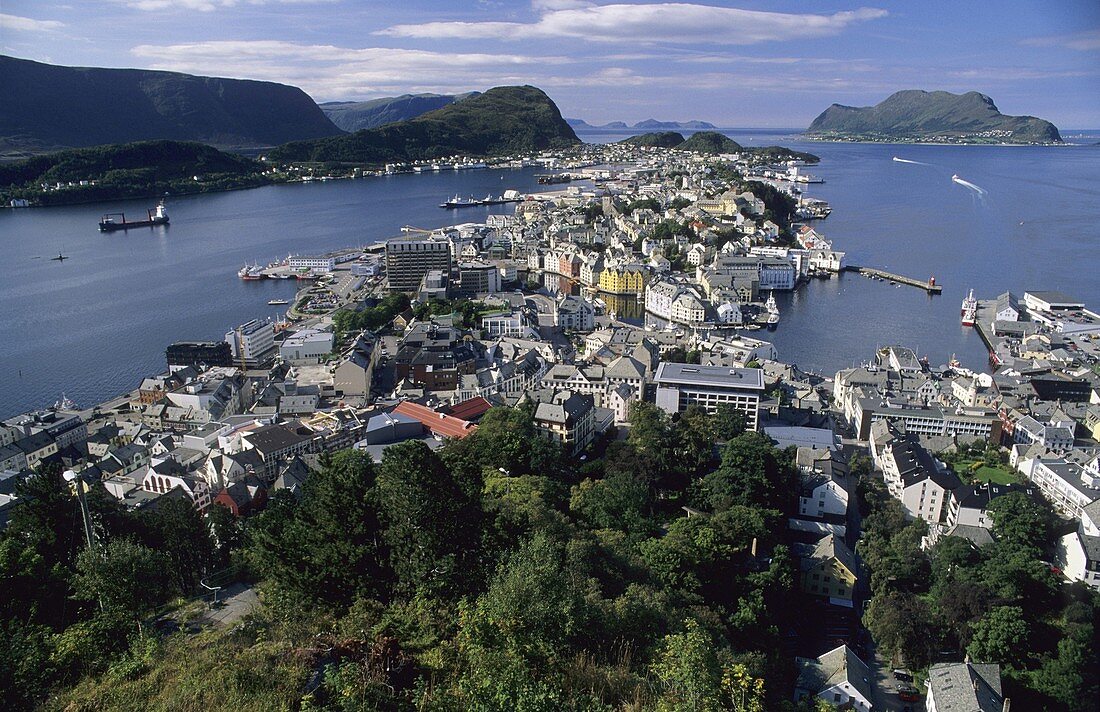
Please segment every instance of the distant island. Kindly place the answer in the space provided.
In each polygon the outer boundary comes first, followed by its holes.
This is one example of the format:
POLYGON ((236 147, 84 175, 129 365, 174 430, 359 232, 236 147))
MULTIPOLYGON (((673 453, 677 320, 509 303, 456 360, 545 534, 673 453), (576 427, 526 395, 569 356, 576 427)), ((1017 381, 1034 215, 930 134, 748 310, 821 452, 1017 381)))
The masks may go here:
POLYGON ((416 94, 405 94, 393 97, 385 97, 361 102, 343 101, 328 102, 319 104, 320 108, 335 125, 344 131, 351 132, 373 128, 395 122, 409 120, 464 99, 479 95, 479 92, 468 92, 463 94, 451 95, 426 93, 416 94))
POLYGON ((1049 121, 1029 116, 1007 116, 999 111, 991 98, 978 92, 960 94, 938 91, 905 90, 897 92, 873 107, 855 107, 833 104, 816 118, 805 132, 808 138, 822 140, 980 144, 1062 144, 1058 129, 1049 121))
POLYGON ((0 163, 0 204, 8 205, 10 201, 27 201, 31 204, 46 206, 137 198, 221 191, 265 185, 276 181, 263 164, 248 158, 223 152, 206 144, 162 140, 67 150, 9 163, 0 163))
POLYGON ((342 133, 307 94, 299 88, 271 82, 215 78, 161 71, 57 66, 0 55, 0 85, 4 101, 0 116, 0 153, 10 159, 61 149, 152 140, 198 141, 229 150, 275 146, 293 140, 334 136, 342 133))
POLYGON ((738 153, 752 156, 762 162, 780 162, 795 160, 810 164, 818 163, 820 159, 815 155, 778 146, 771 146, 759 148, 746 148, 727 136, 715 131, 699 131, 686 140, 681 133, 670 131, 645 133, 622 140, 618 143, 642 147, 673 149, 713 155, 738 153))
POLYGON ((530 86, 509 86, 490 89, 481 94, 408 120, 336 137, 288 143, 273 150, 267 156, 270 161, 279 163, 302 162, 326 162, 380 165, 384 163, 434 159, 457 155, 486 157, 525 153, 572 146, 580 142, 573 130, 565 121, 553 101, 540 89, 530 86))
POLYGON ((672 121, 660 121, 653 119, 649 119, 638 122, 631 126, 621 121, 610 122, 602 125, 592 125, 582 119, 574 118, 566 118, 567 123, 573 128, 594 131, 618 131, 631 129, 653 131, 657 130, 674 131, 686 129, 691 130, 704 130, 718 128, 714 125, 705 121, 693 120, 684 122, 672 121))

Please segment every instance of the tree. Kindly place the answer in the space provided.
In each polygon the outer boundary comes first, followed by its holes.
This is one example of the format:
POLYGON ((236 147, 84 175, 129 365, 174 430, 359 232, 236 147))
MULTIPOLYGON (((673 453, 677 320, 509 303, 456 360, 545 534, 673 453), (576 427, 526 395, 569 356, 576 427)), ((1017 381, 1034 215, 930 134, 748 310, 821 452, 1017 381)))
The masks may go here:
POLYGON ((1053 538, 1054 524, 1052 512, 1048 506, 1044 506, 1022 492, 1013 492, 996 498, 990 503, 988 510, 993 521, 993 533, 1000 539, 1011 543, 1014 547, 1027 549, 1034 553, 1034 558, 1041 558, 1041 554, 1051 547, 1053 538))
POLYGON ((646 484, 629 472, 615 472, 601 480, 587 479, 572 488, 570 510, 577 514, 593 527, 631 532, 643 532, 649 529, 647 514, 651 506, 650 491, 646 484))
POLYGON ((166 599, 169 592, 173 589, 167 557, 140 544, 124 539, 110 541, 105 547, 86 548, 78 557, 74 588, 78 596, 90 601, 97 601, 104 611, 138 621, 166 599))
POLYGON ((717 406, 713 419, 715 437, 722 442, 727 442, 743 434, 747 427, 745 415, 740 409, 729 403, 722 403, 717 406))
POLYGON ((405 593, 423 590, 433 593, 456 593, 464 588, 466 581, 476 580, 476 571, 470 570, 475 558, 466 554, 476 551, 480 534, 481 514, 478 498, 470 496, 455 479, 440 457, 420 441, 409 441, 389 447, 384 453, 376 485, 381 534, 389 549, 389 560, 399 590, 405 593))
POLYGON ((967 649, 968 654, 972 660, 982 662, 994 662, 1002 664, 1017 664, 1022 660, 1027 648, 1026 643, 1030 632, 1029 627, 1023 616, 1023 610, 1015 606, 1000 606, 990 609, 973 627, 973 634, 967 649))
MULTIPOLYGON (((722 670, 713 643, 707 634, 695 620, 689 618, 685 623, 683 632, 665 636, 660 653, 650 668, 651 673, 659 682, 661 690, 656 709, 662 712, 703 712, 716 711, 722 709, 722 670)), ((731 679, 731 688, 736 688, 736 683, 731 679)))
POLYGON ((149 532, 145 543, 165 556, 175 584, 181 593, 188 593, 197 587, 201 578, 209 572, 214 559, 214 545, 209 529, 191 502, 185 499, 166 498, 150 513, 144 516, 149 532))
POLYGON ((713 421, 710 415, 699 406, 691 405, 681 413, 673 424, 672 435, 675 451, 675 459, 681 472, 688 476, 693 476, 704 469, 712 462, 715 437, 713 421))
POLYGON ((723 449, 721 464, 717 470, 702 479, 700 491, 704 505, 719 512, 736 504, 786 511, 791 508, 795 487, 795 474, 788 464, 780 459, 780 454, 765 435, 750 431, 730 440, 723 449))
POLYGON ((244 539, 243 521, 234 516, 228 507, 214 506, 207 511, 206 520, 210 528, 216 550, 217 565, 223 567, 229 565, 231 553, 240 548, 244 539))
POLYGON ((931 613, 925 601, 910 593, 894 591, 888 593, 874 595, 864 617, 864 623, 881 649, 896 658, 900 656, 913 668, 924 668, 931 662, 935 637, 931 613))

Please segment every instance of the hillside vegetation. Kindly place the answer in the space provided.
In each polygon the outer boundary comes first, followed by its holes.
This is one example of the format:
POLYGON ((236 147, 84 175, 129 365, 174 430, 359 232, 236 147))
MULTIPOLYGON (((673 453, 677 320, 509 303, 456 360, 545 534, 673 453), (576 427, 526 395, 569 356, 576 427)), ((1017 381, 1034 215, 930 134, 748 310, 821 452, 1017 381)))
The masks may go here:
POLYGON ((201 143, 170 141, 149 141, 117 145, 67 150, 0 165, 0 199, 25 198, 42 205, 48 205, 189 193, 207 192, 260 185, 271 181, 261 173, 265 167, 250 159, 226 153, 201 143))
POLYGON ((339 162, 372 164, 437 158, 454 155, 491 156, 523 153, 570 146, 579 143, 575 133, 563 119, 557 107, 543 91, 531 86, 495 87, 482 94, 409 120, 333 138, 293 142, 279 147, 268 154, 270 160, 280 162, 339 162))
POLYGON ((645 147, 675 148, 684 143, 684 136, 678 132, 668 131, 661 131, 642 134, 622 140, 620 143, 645 147))
POLYGON ((956 139, 966 142, 1046 143, 1062 142, 1058 129, 1048 121, 1029 116, 1010 116, 1000 113, 991 98, 975 91, 959 95, 941 91, 930 92, 915 90, 898 91, 874 107, 855 107, 833 104, 815 119, 807 130, 807 134, 828 138, 853 138, 913 140, 928 139, 956 139))
POLYGON ((197 76, 161 71, 56 66, 0 55, 0 148, 6 153, 31 152, 158 139, 191 140, 227 148, 271 146, 293 140, 335 135, 341 132, 301 89, 276 83, 197 76))

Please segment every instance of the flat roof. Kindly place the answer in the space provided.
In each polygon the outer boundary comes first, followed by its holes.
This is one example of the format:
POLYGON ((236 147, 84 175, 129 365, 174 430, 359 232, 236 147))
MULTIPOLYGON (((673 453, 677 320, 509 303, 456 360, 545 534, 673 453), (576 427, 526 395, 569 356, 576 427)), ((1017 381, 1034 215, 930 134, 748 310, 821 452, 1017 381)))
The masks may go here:
POLYGON ((1026 297, 1030 296, 1051 305, 1066 306, 1074 306, 1078 307, 1085 306, 1083 302, 1063 292, 1055 290, 1047 291, 1035 291, 1029 290, 1024 293, 1026 297))
POLYGON ((745 368, 701 365, 666 362, 660 362, 654 379, 660 385, 669 384, 751 389, 764 390, 763 370, 755 368, 745 368))

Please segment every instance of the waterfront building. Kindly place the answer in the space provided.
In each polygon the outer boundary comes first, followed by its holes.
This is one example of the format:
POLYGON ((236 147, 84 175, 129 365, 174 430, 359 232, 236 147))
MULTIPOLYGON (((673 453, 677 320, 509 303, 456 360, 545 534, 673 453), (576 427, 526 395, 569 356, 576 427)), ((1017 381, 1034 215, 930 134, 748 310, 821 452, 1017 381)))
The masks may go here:
POLYGON ((246 368, 254 368, 265 365, 273 358, 277 350, 274 340, 274 328, 272 323, 253 319, 226 333, 225 340, 229 345, 233 364, 242 366, 246 368))
POLYGON ((230 344, 226 341, 178 341, 168 346, 165 353, 168 367, 171 372, 189 366, 225 367, 233 365, 233 355, 230 344))
POLYGON ((386 242, 386 267, 388 286, 391 291, 414 292, 419 288, 424 278, 431 269, 440 270, 446 273, 451 270, 451 251, 449 243, 445 240, 416 240, 394 239, 386 242))
POLYGON ((644 294, 647 278, 646 269, 638 265, 607 266, 599 275, 599 287, 600 291, 616 294, 633 294, 640 295, 644 294))
POLYGON ((698 405, 713 414, 719 404, 730 404, 745 415, 747 429, 757 430, 759 419, 758 413, 761 398, 765 388, 762 370, 754 368, 735 368, 663 362, 658 367, 654 379, 656 386, 656 405, 670 414, 682 412, 690 405, 698 405))
POLYGON ((335 267, 337 259, 333 256, 296 256, 288 257, 288 267, 295 271, 310 271, 315 273, 326 274, 332 272, 335 267))

